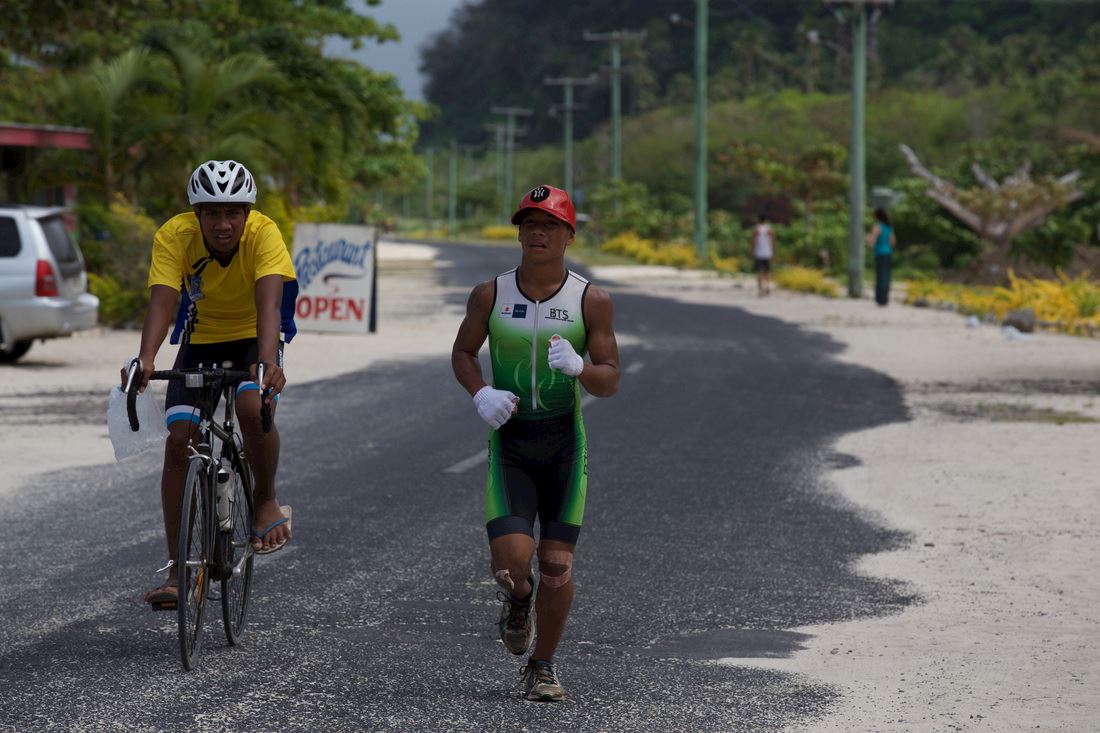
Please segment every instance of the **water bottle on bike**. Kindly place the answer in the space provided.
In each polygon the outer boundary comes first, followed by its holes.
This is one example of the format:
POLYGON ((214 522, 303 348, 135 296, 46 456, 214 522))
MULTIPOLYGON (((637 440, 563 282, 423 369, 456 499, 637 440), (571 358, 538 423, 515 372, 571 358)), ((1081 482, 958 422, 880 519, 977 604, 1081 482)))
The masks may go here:
POLYGON ((232 518, 234 486, 232 465, 228 457, 222 456, 216 476, 216 511, 219 530, 225 532, 231 530, 232 518))

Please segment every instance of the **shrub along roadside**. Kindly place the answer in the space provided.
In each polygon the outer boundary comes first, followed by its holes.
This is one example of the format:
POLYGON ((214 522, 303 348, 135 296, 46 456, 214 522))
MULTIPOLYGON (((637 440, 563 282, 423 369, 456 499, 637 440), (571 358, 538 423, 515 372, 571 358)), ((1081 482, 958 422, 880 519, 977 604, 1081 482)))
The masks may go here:
POLYGON ((823 271, 795 266, 777 269, 773 274, 773 280, 777 286, 794 291, 816 294, 831 298, 839 297, 840 289, 838 283, 825 275, 823 271))
POLYGON ((701 264, 695 248, 689 245, 680 243, 658 244, 654 240, 642 238, 633 232, 627 231, 612 237, 601 244, 601 251, 628 256, 644 264, 663 265, 678 267, 697 267, 701 264))
POLYGON ((138 326, 143 317, 149 298, 146 286, 152 241, 157 226, 153 219, 133 207, 122 195, 117 195, 108 208, 97 202, 78 207, 79 241, 88 269, 89 290, 100 299, 99 321, 108 326, 138 326))
POLYGON ((1100 282, 1090 281, 1083 275, 1073 280, 1061 273, 1057 280, 1044 280, 1036 278, 1020 278, 1009 272, 1009 287, 988 287, 948 284, 932 279, 909 281, 905 302, 912 305, 946 307, 967 315, 1003 320, 1010 311, 1031 309, 1040 326, 1061 332, 1076 335, 1095 335, 1100 329, 1100 282))

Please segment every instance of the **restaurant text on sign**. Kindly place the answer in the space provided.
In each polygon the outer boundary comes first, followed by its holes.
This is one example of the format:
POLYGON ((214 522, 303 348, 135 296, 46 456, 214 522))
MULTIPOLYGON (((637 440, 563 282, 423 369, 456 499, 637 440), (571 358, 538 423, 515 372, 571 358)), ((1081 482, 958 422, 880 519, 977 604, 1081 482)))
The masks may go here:
POLYGON ((376 306, 375 291, 377 251, 375 228, 366 226, 342 224, 298 222, 295 226, 293 262, 300 288, 295 308, 295 316, 299 329, 305 331, 363 333, 374 330, 376 306))

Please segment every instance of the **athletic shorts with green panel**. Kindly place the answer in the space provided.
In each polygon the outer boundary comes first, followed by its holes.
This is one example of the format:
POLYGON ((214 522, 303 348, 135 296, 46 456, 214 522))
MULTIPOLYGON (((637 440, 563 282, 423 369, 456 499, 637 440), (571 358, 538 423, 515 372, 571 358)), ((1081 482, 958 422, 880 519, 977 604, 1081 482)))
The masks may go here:
POLYGON ((548 368, 548 350, 551 337, 557 335, 569 341, 578 354, 585 354, 586 336, 582 305, 589 281, 570 271, 558 291, 540 302, 527 297, 519 287, 515 269, 496 277, 494 303, 488 326, 494 388, 513 392, 520 400, 517 413, 498 430, 490 431, 485 516, 489 540, 508 534, 523 533, 533 537, 535 518, 539 519, 541 537, 576 544, 582 523, 587 483, 587 450, 577 379, 548 368))

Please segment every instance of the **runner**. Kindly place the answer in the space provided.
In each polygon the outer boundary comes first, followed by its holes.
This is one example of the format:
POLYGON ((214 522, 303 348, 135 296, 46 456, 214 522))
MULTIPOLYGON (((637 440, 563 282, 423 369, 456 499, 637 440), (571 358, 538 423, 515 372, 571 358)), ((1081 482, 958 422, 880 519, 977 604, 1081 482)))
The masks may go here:
MULTIPOLYGON (((257 196, 254 179, 245 166, 231 160, 205 162, 193 172, 187 189, 192 211, 172 217, 155 233, 149 277, 150 301, 143 327, 139 355, 142 365, 141 390, 147 386, 158 350, 175 320, 171 343, 181 343, 174 368, 191 368, 201 364, 250 369, 255 381, 257 360, 265 363, 264 385, 245 382, 238 387, 237 410, 246 450, 255 475, 254 550, 262 554, 280 549, 291 537, 290 517, 276 501, 275 480, 280 448, 280 436, 273 422, 269 434, 260 429, 261 387, 272 411, 285 384, 280 330, 288 341, 294 336, 293 304, 297 289, 291 257, 275 222, 252 208, 257 196)), ((188 446, 198 420, 197 392, 172 382, 166 400, 167 437, 161 487, 162 505, 170 562, 167 583, 146 593, 143 600, 157 608, 174 608, 176 601, 177 568, 174 563, 181 497, 188 464, 188 446)))
POLYGON ((587 482, 587 453, 578 382, 592 395, 608 398, 618 390, 620 373, 611 299, 606 292, 565 267, 565 250, 575 239, 576 213, 566 191, 540 185, 525 195, 511 221, 518 226, 522 252, 520 266, 474 287, 453 348, 452 365, 457 379, 470 394, 479 415, 490 425, 485 514, 493 577, 502 588, 499 633, 506 648, 515 655, 525 655, 538 628, 535 649, 521 670, 528 700, 557 701, 565 698, 553 661, 573 599, 572 564, 583 516, 587 482), (494 386, 488 386, 482 375, 477 353, 488 337, 494 386), (537 549, 539 577, 537 584, 531 568, 536 549, 533 526, 537 514, 541 530, 537 549))
POLYGON ((765 214, 759 214, 758 222, 753 229, 752 247, 758 288, 758 296, 767 296, 771 291, 770 276, 771 265, 775 252, 775 235, 765 214))

